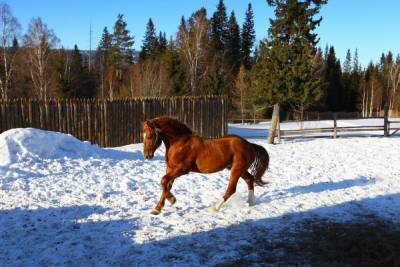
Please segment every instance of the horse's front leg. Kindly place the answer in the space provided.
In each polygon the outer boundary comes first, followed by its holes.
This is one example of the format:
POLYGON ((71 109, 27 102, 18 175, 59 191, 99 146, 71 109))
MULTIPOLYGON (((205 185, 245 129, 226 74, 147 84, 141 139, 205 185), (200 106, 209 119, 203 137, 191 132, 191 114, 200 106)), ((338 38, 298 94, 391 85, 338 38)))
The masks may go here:
POLYGON ((162 191, 159 201, 156 206, 151 212, 151 214, 156 215, 160 214, 161 211, 165 204, 165 199, 167 199, 173 205, 176 201, 175 197, 172 195, 170 191, 172 188, 173 183, 175 179, 176 178, 181 175, 179 171, 170 171, 161 179, 162 191))

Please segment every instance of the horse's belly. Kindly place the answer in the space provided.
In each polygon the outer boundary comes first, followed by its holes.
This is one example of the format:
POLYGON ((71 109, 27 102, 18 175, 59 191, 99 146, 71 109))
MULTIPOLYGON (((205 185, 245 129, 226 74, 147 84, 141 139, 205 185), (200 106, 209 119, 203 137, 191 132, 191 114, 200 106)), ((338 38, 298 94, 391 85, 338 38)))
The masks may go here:
POLYGON ((196 166, 198 170, 198 172, 205 173, 211 173, 220 171, 230 166, 229 160, 223 157, 222 158, 220 157, 210 156, 203 159, 198 159, 196 162, 196 166))

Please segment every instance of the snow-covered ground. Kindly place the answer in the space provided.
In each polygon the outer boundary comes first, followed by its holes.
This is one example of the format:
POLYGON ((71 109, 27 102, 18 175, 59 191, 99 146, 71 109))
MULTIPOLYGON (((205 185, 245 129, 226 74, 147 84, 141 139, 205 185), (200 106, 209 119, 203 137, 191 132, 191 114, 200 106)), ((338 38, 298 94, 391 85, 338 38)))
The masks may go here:
MULTIPOLYGON (((246 206, 247 190, 244 182, 240 180, 237 192, 217 214, 210 214, 206 209, 223 195, 228 181, 229 171, 206 175, 191 173, 175 180, 173 191, 178 200, 175 206, 166 205, 161 215, 153 216, 149 213, 156 203, 161 191, 159 181, 165 170, 164 148, 160 149, 153 160, 145 160, 142 155, 142 144, 106 149, 80 141, 69 135, 33 129, 13 129, 0 134, 0 266, 97 265, 195 265, 223 263, 246 256, 251 257, 251 253, 243 255, 244 248, 252 248, 254 240, 261 234, 268 235, 269 240, 279 239, 279 233, 290 230, 295 223, 308 218, 320 218, 338 221, 349 221, 360 215, 375 215, 398 224, 400 220, 400 138, 310 139, 306 141, 295 140, 277 145, 269 145, 262 139, 249 140, 264 146, 271 155, 270 168, 263 179, 270 183, 264 188, 256 187, 256 206, 250 207, 246 206)), ((234 133, 242 125, 231 125, 230 131, 234 133)))

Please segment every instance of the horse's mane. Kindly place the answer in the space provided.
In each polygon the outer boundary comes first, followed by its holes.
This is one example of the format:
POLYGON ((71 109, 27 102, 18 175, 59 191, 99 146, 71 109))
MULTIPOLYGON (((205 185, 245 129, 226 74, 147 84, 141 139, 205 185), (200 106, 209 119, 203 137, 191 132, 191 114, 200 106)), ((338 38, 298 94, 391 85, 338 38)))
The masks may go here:
POLYGON ((163 117, 157 117, 151 120, 158 128, 160 128, 163 133, 167 135, 178 136, 184 136, 193 134, 193 131, 187 126, 176 119, 165 116, 161 116, 163 117))

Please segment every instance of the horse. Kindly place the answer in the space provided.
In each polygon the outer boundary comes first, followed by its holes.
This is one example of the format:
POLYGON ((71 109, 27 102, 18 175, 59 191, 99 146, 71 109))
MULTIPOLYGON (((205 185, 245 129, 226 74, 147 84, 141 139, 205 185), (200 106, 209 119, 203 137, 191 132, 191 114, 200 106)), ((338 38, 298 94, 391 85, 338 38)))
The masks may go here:
POLYGON ((247 141, 239 136, 233 135, 228 135, 221 138, 203 138, 201 137, 184 124, 173 118, 163 116, 148 120, 142 119, 143 139, 143 154, 146 159, 150 159, 154 157, 155 152, 163 142, 165 147, 166 174, 161 178, 162 192, 159 200, 156 206, 150 213, 156 215, 160 214, 167 200, 173 205, 176 201, 175 197, 171 192, 172 187, 175 179, 190 172, 205 173, 212 173, 220 171, 227 168, 230 169, 230 179, 225 193, 220 200, 209 208, 209 212, 217 212, 230 196, 235 193, 237 184, 240 177, 246 182, 248 189, 248 201, 249 206, 255 205, 254 185, 263 186, 267 183, 262 180, 263 175, 267 169, 269 164, 269 156, 266 150, 261 146, 247 141))

